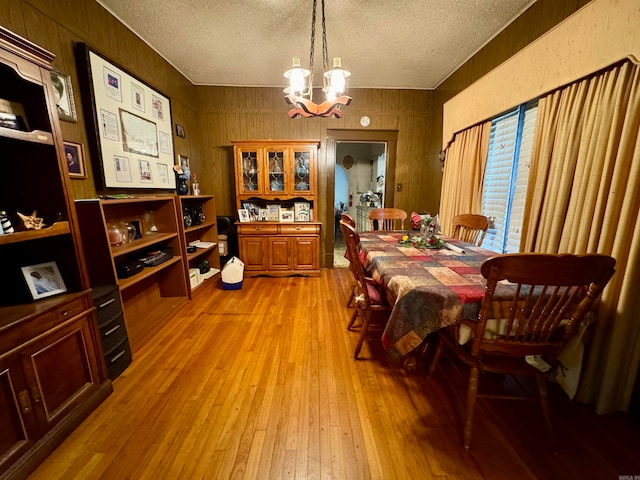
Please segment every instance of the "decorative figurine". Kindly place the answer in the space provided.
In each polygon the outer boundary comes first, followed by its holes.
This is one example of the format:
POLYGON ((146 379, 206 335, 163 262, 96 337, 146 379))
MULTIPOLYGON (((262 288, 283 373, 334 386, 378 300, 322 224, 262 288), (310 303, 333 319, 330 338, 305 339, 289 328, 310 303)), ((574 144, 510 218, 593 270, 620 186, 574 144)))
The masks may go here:
POLYGON ((0 210, 0 224, 2 227, 3 233, 9 234, 10 233, 14 233, 14 229, 8 216, 6 212, 7 211, 2 210, 1 212, 0 210))
POLYGON ((26 229, 38 230, 47 225, 43 224, 43 218, 37 216, 37 211, 34 210, 30 216, 25 215, 19 212, 17 214, 23 222, 26 229))

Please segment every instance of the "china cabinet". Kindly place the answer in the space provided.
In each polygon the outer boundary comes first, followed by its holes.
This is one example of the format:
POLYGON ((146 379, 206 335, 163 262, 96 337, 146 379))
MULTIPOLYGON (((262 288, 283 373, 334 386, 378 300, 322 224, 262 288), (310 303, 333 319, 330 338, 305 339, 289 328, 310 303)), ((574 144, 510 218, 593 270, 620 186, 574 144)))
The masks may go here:
POLYGON ((317 200, 317 155, 319 142, 314 140, 252 140, 254 141, 233 141, 237 208, 242 209, 249 205, 253 208, 266 211, 275 205, 277 210, 294 212, 294 206, 302 204, 306 213, 303 218, 292 217, 290 221, 280 221, 284 216, 274 219, 268 214, 269 221, 259 221, 255 217, 249 222, 236 223, 241 261, 245 263, 245 276, 265 275, 282 276, 298 274, 315 276, 320 274, 320 222, 314 222, 313 213, 317 200))
POLYGON ((178 221, 177 195, 169 195, 118 199, 89 199, 76 201, 76 209, 81 228, 83 246, 92 254, 87 256, 86 263, 92 285, 118 285, 122 302, 123 313, 130 346, 133 354, 186 304, 188 297, 186 270, 182 248, 181 231, 178 221), (125 223, 133 224, 137 231, 130 241, 125 232, 125 223))
POLYGON ((10 166, 0 180, 0 211, 6 212, 0 235, 0 257, 2 261, 3 287, 0 292, 0 478, 24 478, 113 390, 107 377, 83 255, 64 155, 63 143, 51 81, 53 54, 0 27, 0 150, 10 166), (45 290, 40 290, 26 272, 35 270, 45 275, 57 270, 59 274, 45 290), (41 217, 40 229, 26 229, 17 213, 41 217))
POLYGON ((236 175, 237 207, 242 209, 242 203, 256 197, 267 199, 277 199, 283 201, 290 199, 297 198, 314 201, 316 197, 317 153, 319 141, 307 141, 287 140, 277 141, 265 140, 263 141, 242 141, 232 142, 234 146, 234 159, 236 175))

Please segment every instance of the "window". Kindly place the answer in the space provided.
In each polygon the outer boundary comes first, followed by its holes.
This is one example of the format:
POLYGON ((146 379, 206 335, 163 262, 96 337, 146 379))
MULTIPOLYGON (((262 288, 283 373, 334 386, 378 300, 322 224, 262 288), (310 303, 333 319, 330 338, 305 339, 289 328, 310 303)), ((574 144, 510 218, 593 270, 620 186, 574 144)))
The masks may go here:
POLYGON ((497 253, 513 253, 519 251, 528 177, 532 151, 534 130, 537 113, 537 102, 523 105, 493 120, 491 128, 488 159, 486 169, 482 211, 484 215, 493 219, 482 246, 497 253))

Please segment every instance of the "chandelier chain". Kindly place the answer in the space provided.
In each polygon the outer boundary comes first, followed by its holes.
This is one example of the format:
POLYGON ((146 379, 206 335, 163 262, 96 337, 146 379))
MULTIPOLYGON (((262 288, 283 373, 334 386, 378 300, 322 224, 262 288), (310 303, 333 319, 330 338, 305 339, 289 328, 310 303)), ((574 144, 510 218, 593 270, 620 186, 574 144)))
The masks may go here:
POLYGON ((326 73, 328 66, 328 50, 326 32, 325 9, 325 0, 322 0, 322 30, 323 52, 323 68, 326 73))
POLYGON ((312 22, 311 23, 311 38, 310 53, 310 57, 309 61, 311 74, 309 78, 313 78, 314 64, 315 37, 316 15, 316 8, 317 0, 313 0, 312 22))

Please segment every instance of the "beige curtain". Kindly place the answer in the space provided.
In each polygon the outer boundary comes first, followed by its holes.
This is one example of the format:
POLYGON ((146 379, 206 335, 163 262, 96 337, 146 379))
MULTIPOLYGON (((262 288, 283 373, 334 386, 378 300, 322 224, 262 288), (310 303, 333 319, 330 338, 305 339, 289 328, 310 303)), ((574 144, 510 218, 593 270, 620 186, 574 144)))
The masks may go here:
POLYGON ((439 213, 441 228, 445 234, 451 234, 451 220, 455 215, 463 213, 481 213, 482 207, 482 194, 485 170, 487 160, 491 125, 491 120, 482 124, 471 127, 455 135, 454 139, 447 150, 444 170, 439 213))
POLYGON ((522 251, 557 253, 567 252, 576 253, 596 252, 613 255, 617 261, 616 273, 602 296, 599 316, 586 360, 578 396, 581 401, 595 404, 599 414, 628 409, 640 359, 640 286, 640 222, 638 218, 640 198, 640 68, 629 61, 540 98, 523 233, 522 251))

